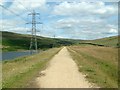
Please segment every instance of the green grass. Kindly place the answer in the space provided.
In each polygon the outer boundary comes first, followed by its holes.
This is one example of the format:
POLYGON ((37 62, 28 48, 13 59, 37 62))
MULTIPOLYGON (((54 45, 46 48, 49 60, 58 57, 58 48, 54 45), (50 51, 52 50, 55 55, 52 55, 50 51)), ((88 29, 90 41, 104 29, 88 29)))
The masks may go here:
MULTIPOLYGON (((66 46, 73 45, 80 45, 82 46, 87 45, 102 46, 119 47, 120 45, 118 41, 118 36, 116 36, 105 38, 93 40, 84 40, 68 39, 53 38, 49 38, 38 36, 37 35, 38 47, 39 49, 43 49, 44 50, 54 47, 66 46)), ((30 45, 30 40, 31 36, 30 35, 20 34, 8 32, 2 32, 2 48, 3 46, 2 50, 5 51, 11 51, 24 50, 28 50, 30 45)))
POLYGON ((3 72, 3 76, 2 79, 3 79, 2 83, 3 83, 2 87, 5 88, 23 88, 30 87, 34 87, 36 86, 31 86, 31 83, 36 77, 41 70, 45 69, 47 64, 52 57, 57 53, 59 52, 60 48, 55 48, 53 49, 49 49, 51 50, 44 51, 41 53, 35 55, 29 56, 24 57, 15 59, 16 60, 7 61, 3 61, 2 68, 3 72))
MULTIPOLYGON (((20 34, 8 32, 2 32, 2 46, 3 46, 2 50, 5 51, 10 51, 25 50, 29 50, 30 43, 31 37, 30 35, 20 34)), ((37 36, 38 49, 46 50, 47 49, 55 47, 67 46, 75 44, 79 41, 75 40, 69 39, 59 39, 49 38, 37 36)))
POLYGON ((73 58, 77 64, 79 68, 79 71, 84 73, 85 75, 86 73, 86 77, 90 82, 94 83, 98 86, 99 86, 103 88, 117 88, 118 86, 118 53, 117 48, 105 47, 86 46, 72 46, 67 50, 69 50, 73 58))
POLYGON ((118 39, 120 38, 120 37, 116 36, 111 36, 113 37, 108 37, 94 40, 87 40, 80 43, 81 44, 86 44, 98 46, 102 46, 113 47, 120 47, 120 43, 118 39))

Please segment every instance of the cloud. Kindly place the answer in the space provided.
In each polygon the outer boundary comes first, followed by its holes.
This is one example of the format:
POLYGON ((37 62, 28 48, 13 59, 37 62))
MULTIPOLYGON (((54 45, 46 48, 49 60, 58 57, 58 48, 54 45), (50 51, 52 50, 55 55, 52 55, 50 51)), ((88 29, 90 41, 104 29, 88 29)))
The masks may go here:
MULTIPOLYGON (((53 2, 63 2, 64 1, 73 2, 73 1, 73 0, 48 0, 46 1, 53 2)), ((97 2, 99 0, 88 0, 90 1, 86 0, 74 0, 75 1, 78 2, 84 1, 85 2, 97 2)), ((119 0, 101 0, 99 1, 108 2, 119 2, 119 0)))
POLYGON ((4 1, 5 0, 0 0, 0 5, 3 5, 4 1))
MULTIPOLYGON (((75 1, 67 2, 64 1, 59 3, 46 4, 47 0, 28 0, 30 1, 22 0, 14 0, 14 2, 7 8, 10 10, 14 11, 14 12, 22 17, 24 17, 25 20, 31 21, 31 17, 27 19, 27 15, 29 10, 35 9, 36 12, 43 11, 42 14, 43 17, 41 17, 44 22, 44 28, 39 34, 39 31, 37 35, 47 36, 49 37, 53 37, 53 35, 56 35, 56 37, 70 38, 89 39, 94 39, 104 37, 110 35, 117 35, 117 30, 118 30, 116 22, 117 18, 117 6, 116 6, 111 3, 107 4, 103 2, 99 1, 95 2, 79 2, 75 1), (47 10, 48 8, 48 12, 44 12, 46 8, 47 10)), ((28 29, 32 28, 30 24, 26 30, 25 25, 24 27, 25 23, 19 18, 13 14, 13 15, 7 12, 9 11, 4 10, 4 15, 3 24, 4 28, 3 29, 8 31, 20 33, 26 33, 28 29)), ((39 29, 41 29, 40 26, 39 29)))
MULTIPOLYGON (((7 8, 9 10, 14 12, 19 15, 21 14, 22 15, 29 12, 29 13, 36 9, 39 9, 40 11, 43 10, 43 12, 46 8, 46 0, 34 0, 36 1, 32 0, 28 0, 30 1, 24 0, 12 0, 14 1, 9 1, 13 3, 8 7, 7 8)), ((11 12, 4 10, 4 14, 7 15, 5 14, 10 15, 11 15, 11 12)), ((4 3, 2 4, 6 7, 5 4, 6 6, 6 3, 8 4, 10 2, 2 2, 4 3)))
POLYGON ((118 7, 114 5, 116 4, 111 3, 107 4, 104 2, 98 1, 96 2, 63 2, 58 5, 55 6, 53 11, 52 13, 53 15, 57 15, 59 17, 64 17, 62 18, 61 18, 53 24, 53 27, 58 30, 58 29, 61 30, 61 34, 69 35, 67 36, 73 38, 91 39, 99 38, 112 35, 117 35, 117 24, 113 23, 112 21, 116 20, 112 17, 116 17, 118 12, 118 7))
POLYGON ((109 32, 110 33, 117 33, 119 32, 115 29, 111 28, 109 32))
POLYGON ((14 6, 18 5, 16 6, 20 8, 20 9, 24 9, 23 6, 26 8, 30 8, 28 9, 32 8, 30 9, 40 8, 41 6, 41 8, 45 5, 46 1, 47 0, 28 0, 30 1, 24 0, 15 0, 13 4, 13 6, 14 6), (20 4, 20 3, 23 5, 22 7, 20 4))
POLYGON ((79 20, 76 20, 71 18, 69 19, 63 19, 59 20, 55 23, 54 24, 56 25, 54 25, 56 29, 60 29, 64 28, 68 29, 66 28, 72 28, 74 25, 79 23, 79 20))
POLYGON ((74 27, 75 28, 76 27, 81 28, 79 27, 83 28, 95 26, 99 25, 100 26, 99 24, 103 23, 104 25, 105 23, 105 21, 101 19, 97 18, 98 19, 90 18, 64 18, 66 19, 61 19, 56 22, 55 22, 53 26, 56 28, 61 29, 65 27, 71 28, 74 27))
MULTIPOLYGON (((6 10, 2 8, 2 12, 1 16, 4 15, 3 18, 5 18, 0 20, 1 22, 0 27, 3 27, 3 30, 6 31, 17 32, 21 32, 22 28, 23 26, 23 28, 25 27, 25 23, 30 21, 26 21, 28 20, 27 15, 29 13, 34 9, 36 10, 37 9, 45 9, 46 0, 34 0, 36 1, 32 0, 28 0, 30 1, 24 0, 14 0, 12 1, 13 0, 9 1, 13 3, 8 7, 5 5, 9 3, 6 1, 2 1, 2 2, 5 8, 6 6, 7 10, 6 10), (12 11, 15 13, 10 12, 12 11)), ((26 33, 24 28, 23 32, 26 33)))
POLYGON ((25 27, 25 23, 24 25, 22 21, 20 22, 18 22, 18 21, 14 19, 15 20, 0 20, 0 27, 2 31, 16 32, 19 33, 26 33, 28 29, 28 28, 25 27), (16 25, 16 23, 17 23, 17 24, 16 25))
POLYGON ((61 34, 66 35, 69 37, 73 38, 90 39, 100 38, 103 37, 108 36, 108 34, 111 35, 117 35, 117 25, 110 24, 105 20, 107 19, 93 18, 91 17, 90 19, 89 17, 85 19, 86 18, 75 18, 71 17, 73 18, 67 18, 61 19, 57 21, 53 24, 53 28, 55 28, 57 32, 58 31, 60 30, 61 32, 61 34))
POLYGON ((80 3, 76 2, 68 3, 70 2, 63 2, 58 5, 56 5, 53 11, 53 14, 57 15, 61 15, 74 16, 79 16, 88 15, 86 16, 93 15, 100 15, 104 16, 109 15, 110 16, 116 14, 117 10, 117 7, 115 7, 111 5, 106 5, 104 4, 106 3, 102 2, 98 1, 100 2, 93 2, 95 3, 89 2, 78 2, 80 3))
POLYGON ((29 32, 26 32, 30 29, 29 28, 21 27, 14 27, 14 25, 11 29, 11 26, 8 26, 7 29, 5 28, 4 27, 2 31, 6 31, 18 33, 25 34, 29 32))

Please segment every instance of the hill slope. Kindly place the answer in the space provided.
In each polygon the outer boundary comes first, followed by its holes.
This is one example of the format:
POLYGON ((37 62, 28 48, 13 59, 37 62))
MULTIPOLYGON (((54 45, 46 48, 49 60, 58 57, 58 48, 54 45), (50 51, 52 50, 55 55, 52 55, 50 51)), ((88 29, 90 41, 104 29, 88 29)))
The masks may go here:
POLYGON ((94 40, 88 40, 80 42, 79 44, 88 44, 93 45, 102 46, 115 47, 120 47, 120 44, 118 39, 120 38, 120 37, 116 36, 111 36, 113 37, 108 37, 94 40))
MULTIPOLYGON (((3 51, 8 51, 23 50, 29 50, 30 43, 31 37, 30 35, 26 35, 14 33, 8 32, 2 32, 2 47, 3 51)), ((48 38, 37 36, 37 41, 39 50, 40 49, 46 49, 50 48, 55 47, 63 46, 76 44, 78 42, 77 40, 63 39, 48 38)))
POLYGON ((107 46, 112 46, 116 47, 119 46, 118 41, 118 36, 112 36, 114 37, 109 37, 101 39, 93 40, 92 42, 97 44, 101 44, 107 46))
MULTIPOLYGON (((66 46, 73 45, 77 45, 75 44, 81 45, 85 45, 83 44, 87 45, 104 46, 120 47, 120 44, 118 42, 118 36, 109 37, 100 39, 92 40, 83 40, 67 39, 52 38, 40 37, 42 36, 37 36, 38 46, 39 49, 44 49, 42 50, 54 47, 66 46)), ((2 47, 3 51, 9 51, 24 50, 29 50, 31 36, 30 35, 20 34, 9 32, 2 32, 2 47)))

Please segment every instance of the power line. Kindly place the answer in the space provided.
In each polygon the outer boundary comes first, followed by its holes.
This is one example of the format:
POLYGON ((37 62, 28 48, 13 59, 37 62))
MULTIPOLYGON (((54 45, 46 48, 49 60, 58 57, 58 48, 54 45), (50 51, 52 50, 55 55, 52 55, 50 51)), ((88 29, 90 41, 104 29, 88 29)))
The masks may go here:
POLYGON ((11 10, 10 10, 4 6, 2 5, 0 5, 1 7, 10 12, 16 16, 22 19, 23 21, 27 22, 24 18, 17 14, 11 10))
POLYGON ((26 11, 30 11, 31 12, 29 9, 24 7, 21 2, 18 1, 18 2, 26 11))

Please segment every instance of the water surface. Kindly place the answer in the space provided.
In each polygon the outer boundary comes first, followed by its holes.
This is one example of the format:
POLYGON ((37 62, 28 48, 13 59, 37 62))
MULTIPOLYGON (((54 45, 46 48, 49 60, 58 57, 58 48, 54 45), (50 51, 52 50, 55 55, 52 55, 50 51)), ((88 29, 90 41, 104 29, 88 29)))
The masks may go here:
POLYGON ((31 55, 29 51, 13 51, 9 52, 2 52, 2 60, 10 60, 20 57, 24 56, 31 55))

